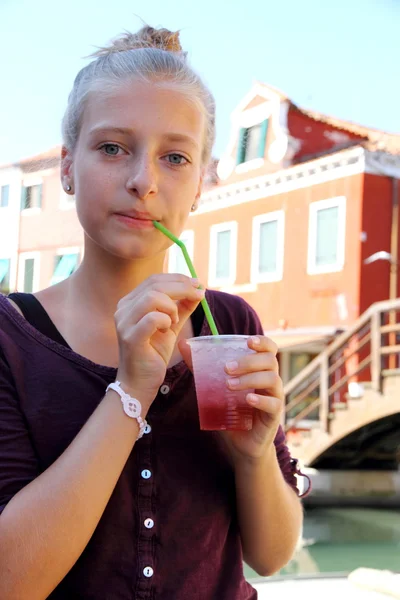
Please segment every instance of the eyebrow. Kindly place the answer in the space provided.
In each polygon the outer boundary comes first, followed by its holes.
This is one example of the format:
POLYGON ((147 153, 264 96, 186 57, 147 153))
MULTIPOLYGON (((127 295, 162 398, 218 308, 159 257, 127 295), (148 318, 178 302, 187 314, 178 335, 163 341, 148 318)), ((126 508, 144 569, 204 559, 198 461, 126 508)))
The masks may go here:
POLYGON ((133 135, 134 131, 128 128, 114 127, 103 126, 105 127, 100 127, 91 129, 89 133, 92 135, 106 133, 112 132, 127 135, 133 135))
MULTIPOLYGON (((135 132, 129 128, 120 127, 106 126, 104 127, 94 128, 88 132, 92 135, 110 133, 120 133, 118 134, 133 136, 135 132)), ((180 142, 187 143, 193 146, 197 149, 199 149, 199 145, 197 141, 189 135, 177 133, 169 133, 163 136, 167 141, 174 142, 180 142)))

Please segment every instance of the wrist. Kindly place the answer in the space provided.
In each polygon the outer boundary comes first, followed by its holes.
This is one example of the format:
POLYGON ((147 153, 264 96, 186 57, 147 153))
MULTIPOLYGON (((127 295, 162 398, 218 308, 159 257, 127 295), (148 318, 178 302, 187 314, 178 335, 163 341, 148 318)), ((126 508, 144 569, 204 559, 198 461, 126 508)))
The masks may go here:
POLYGON ((142 389, 138 386, 129 383, 122 375, 121 378, 117 372, 116 381, 119 381, 121 387, 124 392, 133 398, 137 399, 140 403, 142 408, 142 416, 144 419, 154 399, 154 397, 151 392, 142 389))
POLYGON ((267 446, 259 457, 244 457, 246 456, 235 457, 234 464, 234 468, 235 472, 241 472, 249 474, 260 470, 262 471, 271 466, 275 463, 277 463, 277 459, 275 445, 276 444, 272 443, 267 446))
POLYGON ((117 380, 109 385, 106 390, 107 394, 110 391, 115 392, 120 398, 123 408, 124 413, 130 418, 136 420, 139 425, 140 430, 137 439, 140 439, 143 435, 147 424, 141 403, 138 399, 127 393, 122 387, 120 381, 117 380))

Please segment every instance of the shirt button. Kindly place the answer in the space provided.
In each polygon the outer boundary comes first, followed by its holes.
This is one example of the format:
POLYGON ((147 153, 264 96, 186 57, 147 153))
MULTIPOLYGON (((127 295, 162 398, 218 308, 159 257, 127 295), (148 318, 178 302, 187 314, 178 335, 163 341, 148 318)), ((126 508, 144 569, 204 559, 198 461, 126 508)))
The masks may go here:
POLYGON ((160 390, 163 395, 165 395, 169 393, 170 391, 170 387, 168 385, 164 384, 165 385, 161 386, 160 390))
POLYGON ((141 472, 141 475, 144 480, 145 479, 149 479, 151 476, 151 471, 150 471, 146 469, 141 472))
POLYGON ((145 434, 149 434, 150 433, 152 429, 150 425, 148 424, 147 423, 144 429, 144 432, 145 434))
POLYGON ((153 576, 154 572, 152 567, 148 566, 144 568, 143 572, 145 576, 149 578, 153 576))
POLYGON ((154 521, 150 518, 149 518, 144 521, 145 528, 146 527, 148 529, 152 529, 154 526, 154 521))

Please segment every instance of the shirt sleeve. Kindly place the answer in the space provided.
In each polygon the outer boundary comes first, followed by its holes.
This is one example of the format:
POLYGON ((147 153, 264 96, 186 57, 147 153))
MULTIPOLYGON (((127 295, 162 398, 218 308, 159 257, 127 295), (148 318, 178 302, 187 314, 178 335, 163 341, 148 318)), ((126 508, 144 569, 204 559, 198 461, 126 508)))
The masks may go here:
MULTIPOLYGON (((298 460, 292 457, 286 442, 286 437, 282 427, 279 426, 274 442, 278 461, 283 475, 286 481, 294 490, 300 498, 307 496, 311 490, 311 481, 308 475, 304 474, 299 468, 298 464, 298 460), (297 481, 297 476, 305 478, 307 481, 306 490, 301 494, 298 488, 297 481)), ((246 303, 247 309, 246 333, 249 335, 264 335, 262 324, 257 314, 251 306, 246 303)))
POLYGON ((30 437, 26 421, 19 404, 15 385, 10 368, 3 354, 0 349, 0 514, 12 497, 38 475, 38 461, 30 437))

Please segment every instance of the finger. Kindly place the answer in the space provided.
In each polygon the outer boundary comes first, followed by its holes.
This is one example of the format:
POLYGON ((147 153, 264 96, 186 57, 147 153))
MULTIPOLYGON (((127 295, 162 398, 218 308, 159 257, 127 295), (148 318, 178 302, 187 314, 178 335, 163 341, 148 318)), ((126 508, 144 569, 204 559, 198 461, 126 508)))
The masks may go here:
POLYGON ((191 353, 191 349, 189 345, 186 340, 183 339, 178 342, 178 347, 183 359, 190 370, 193 372, 193 366, 191 353))
POLYGON ((272 396, 267 396, 251 393, 246 396, 247 403, 261 411, 270 415, 274 419, 280 416, 281 412, 283 408, 283 402, 278 397, 272 396))
POLYGON ((150 289, 154 289, 158 291, 165 292, 167 288, 177 286, 182 290, 191 288, 192 287, 197 288, 201 285, 198 279, 191 278, 181 274, 176 273, 174 274, 166 274, 165 273, 151 276, 144 281, 141 285, 136 288, 119 302, 124 303, 130 301, 139 294, 143 294, 150 289))
POLYGON ((172 323, 170 318, 167 314, 156 311, 147 314, 139 321, 135 327, 135 335, 134 333, 135 340, 143 342, 148 340, 158 331, 165 331, 171 328, 172 323))
POLYGON ((182 300, 177 302, 177 306, 179 319, 179 323, 175 327, 175 331, 180 331, 187 320, 194 311, 198 305, 205 295, 205 291, 200 289, 196 291, 196 295, 195 300, 188 299, 182 300))
POLYGON ((278 351, 278 347, 276 343, 272 340, 265 336, 260 335, 256 336, 251 336, 248 340, 248 347, 257 352, 270 352, 276 355, 278 351))
POLYGON ((274 395, 281 395, 282 386, 282 382, 278 374, 274 371, 263 371, 261 372, 250 373, 237 377, 229 377, 227 380, 227 387, 232 390, 244 390, 248 389, 263 390, 269 390, 274 395))
POLYGON ((200 300, 204 295, 204 289, 194 285, 187 282, 181 283, 173 282, 163 286, 159 285, 154 287, 153 290, 157 291, 164 294, 168 296, 175 301, 190 301, 195 302, 200 300))
POLYGON ((231 361, 226 364, 225 369, 226 373, 237 376, 251 372, 263 371, 267 371, 269 370, 279 372, 279 365, 276 356, 270 352, 260 352, 255 354, 249 354, 241 357, 234 361, 231 361))
POLYGON ((153 283, 161 282, 163 284, 166 282, 180 282, 182 283, 194 281, 198 282, 198 280, 186 275, 179 273, 159 273, 161 274, 156 274, 149 277, 145 280, 151 288, 153 283))
POLYGON ((129 308, 126 305, 123 309, 119 309, 116 314, 116 317, 120 324, 120 327, 129 326, 137 323, 148 313, 156 311, 162 312, 170 316, 172 323, 178 323, 179 319, 178 312, 178 305, 170 297, 154 290, 150 290, 147 294, 135 299, 131 301, 129 308))

